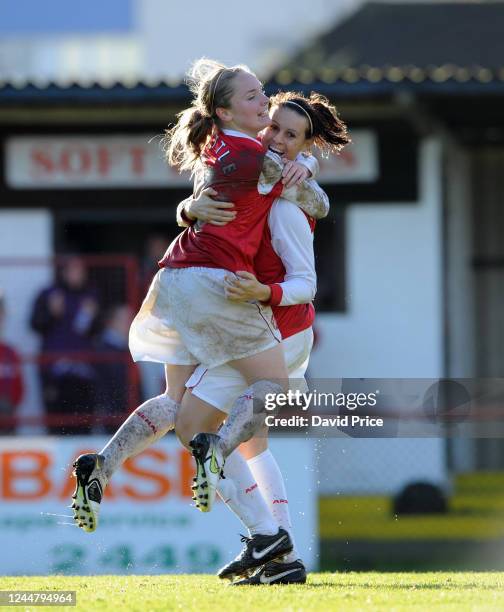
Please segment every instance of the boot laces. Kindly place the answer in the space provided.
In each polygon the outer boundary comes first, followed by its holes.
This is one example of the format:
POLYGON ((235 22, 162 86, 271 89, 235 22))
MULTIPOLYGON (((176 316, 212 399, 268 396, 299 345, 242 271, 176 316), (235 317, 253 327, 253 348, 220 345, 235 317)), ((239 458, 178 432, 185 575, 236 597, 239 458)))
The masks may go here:
POLYGON ((241 538, 240 539, 241 542, 245 543, 245 545, 241 552, 238 556, 237 559, 241 559, 246 555, 250 542, 252 542, 252 538, 244 535, 240 534, 241 538))

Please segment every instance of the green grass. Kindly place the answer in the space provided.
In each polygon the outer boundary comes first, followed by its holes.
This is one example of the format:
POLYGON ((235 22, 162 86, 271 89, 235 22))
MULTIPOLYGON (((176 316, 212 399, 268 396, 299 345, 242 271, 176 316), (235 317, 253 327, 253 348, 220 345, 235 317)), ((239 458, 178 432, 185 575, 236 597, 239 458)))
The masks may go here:
MULTIPOLYGON (((77 594, 77 607, 56 608, 62 610, 98 611, 103 610, 139 611, 194 610, 205 612, 213 610, 233 611, 272 610, 342 610, 346 611, 365 610, 394 612, 404 610, 451 610, 458 612, 467 610, 488 611, 504 610, 504 573, 408 573, 382 574, 373 572, 336 574, 322 573, 310 575, 308 585, 234 588, 222 583, 215 576, 120 576, 66 577, 0 577, 0 590, 75 590, 77 594)), ((32 607, 31 611, 45 609, 32 607)))

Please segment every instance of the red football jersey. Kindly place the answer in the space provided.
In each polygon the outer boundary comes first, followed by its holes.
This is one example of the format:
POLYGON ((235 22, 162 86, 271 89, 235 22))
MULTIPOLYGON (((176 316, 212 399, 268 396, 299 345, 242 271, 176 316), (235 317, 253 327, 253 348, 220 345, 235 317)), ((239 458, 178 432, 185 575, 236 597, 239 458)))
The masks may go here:
POLYGON ((281 194, 283 186, 280 180, 268 195, 261 195, 258 190, 258 182, 262 169, 265 152, 259 141, 238 132, 228 133, 218 132, 204 150, 201 159, 204 170, 204 188, 211 187, 217 191, 216 200, 234 202, 237 217, 225 226, 197 223, 189 227, 172 242, 160 263, 160 267, 208 267, 226 269, 233 272, 244 270, 254 273, 253 260, 259 248, 270 207, 275 199, 281 194))
MULTIPOLYGON (((271 232, 268 224, 266 224, 261 244, 254 261, 257 278, 261 283, 271 286, 272 292, 270 303, 278 327, 284 340, 312 326, 315 316, 315 310, 312 303, 297 304, 288 306, 279 306, 282 296, 282 290, 278 284, 284 281, 286 270, 282 261, 273 248, 271 232)), ((305 214, 312 232, 315 228, 316 221, 305 214)))

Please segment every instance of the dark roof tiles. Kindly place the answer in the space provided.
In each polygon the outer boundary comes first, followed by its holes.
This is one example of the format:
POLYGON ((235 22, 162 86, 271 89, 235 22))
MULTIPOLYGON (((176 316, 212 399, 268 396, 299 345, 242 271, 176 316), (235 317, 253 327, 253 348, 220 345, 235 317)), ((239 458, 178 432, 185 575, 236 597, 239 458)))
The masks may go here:
POLYGON ((426 79, 441 83, 452 78, 460 82, 474 79, 482 83, 501 78, 504 62, 504 2, 490 2, 369 3, 293 56, 290 61, 273 75, 273 80, 280 84, 296 81, 303 83, 319 81, 330 83, 340 80, 352 82, 361 79, 376 83, 383 79, 394 82, 405 80, 420 82, 426 79))

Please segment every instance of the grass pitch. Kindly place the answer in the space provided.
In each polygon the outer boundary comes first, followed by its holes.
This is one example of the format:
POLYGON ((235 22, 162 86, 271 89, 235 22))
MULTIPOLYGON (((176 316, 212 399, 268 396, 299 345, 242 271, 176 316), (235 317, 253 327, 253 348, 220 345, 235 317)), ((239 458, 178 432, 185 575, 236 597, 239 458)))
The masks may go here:
MULTIPOLYGON (((324 573, 310 574, 307 585, 293 586, 270 586, 233 588, 224 584, 213 576, 199 575, 143 576, 44 577, 0 577, 0 590, 75 590, 77 594, 77 607, 57 607, 58 610, 98 611, 103 610, 140 611, 195 610, 202 612, 214 610, 238 612, 256 610, 340 610, 345 611, 364 610, 389 612, 413 610, 493 611, 504 610, 504 573, 440 573, 324 573)), ((28 607, 22 609, 39 610, 44 608, 28 607)))

